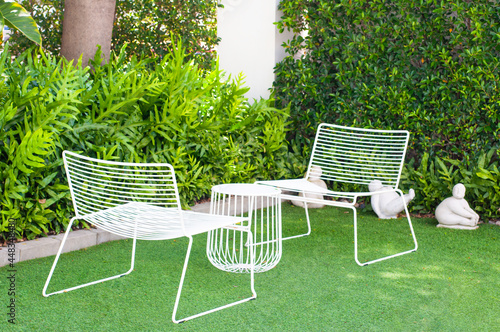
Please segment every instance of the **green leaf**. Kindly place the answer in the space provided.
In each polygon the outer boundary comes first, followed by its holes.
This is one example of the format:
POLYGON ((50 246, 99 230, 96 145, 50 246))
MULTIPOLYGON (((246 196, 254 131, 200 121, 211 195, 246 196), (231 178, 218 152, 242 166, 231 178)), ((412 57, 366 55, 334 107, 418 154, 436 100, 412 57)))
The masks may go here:
POLYGON ((0 15, 2 22, 2 31, 3 29, 3 24, 5 24, 11 28, 15 29, 19 31, 23 34, 29 39, 41 46, 42 42, 40 33, 36 24, 36 23, 27 11, 19 4, 12 0, 0 0, 0 15))
POLYGON ((61 199, 66 196, 67 193, 66 192, 62 192, 51 198, 46 200, 42 205, 43 208, 47 208, 53 204, 57 202, 61 199))
POLYGON ((477 176, 483 179, 494 181, 496 181, 496 180, 493 176, 491 172, 485 169, 481 168, 480 167, 480 171, 476 173, 477 176))
POLYGON ((45 167, 44 159, 40 157, 49 153, 53 145, 52 133, 39 129, 34 132, 28 131, 17 148, 13 164, 23 172, 28 174, 34 171, 28 167, 37 168, 45 167))
POLYGON ((47 176, 42 180, 36 182, 38 183, 40 187, 38 188, 42 189, 46 187, 46 186, 52 182, 52 180, 60 173, 57 171, 47 176))

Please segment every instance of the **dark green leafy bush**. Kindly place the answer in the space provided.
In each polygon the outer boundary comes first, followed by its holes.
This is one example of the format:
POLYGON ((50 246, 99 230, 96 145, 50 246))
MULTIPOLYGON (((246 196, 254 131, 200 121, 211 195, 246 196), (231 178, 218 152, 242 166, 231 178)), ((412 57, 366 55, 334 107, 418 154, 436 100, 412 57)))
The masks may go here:
MULTIPOLYGON (((275 92, 277 101, 283 105, 289 105, 293 130, 288 133, 288 138, 300 146, 310 146, 318 124, 322 122, 386 129, 408 129, 412 135, 407 162, 418 169, 458 167, 457 162, 462 162, 466 165, 454 176, 453 181, 478 180, 463 173, 464 169, 478 171, 478 160, 483 151, 494 151, 484 168, 492 167, 498 158, 500 130, 500 2, 487 0, 469 1, 399 0, 395 1, 377 0, 370 1, 330 0, 284 0, 279 4, 284 16, 278 24, 279 30, 292 29, 297 35, 286 45, 289 56, 276 66, 275 92), (425 164, 438 159, 444 163, 425 164)), ((433 187, 418 181, 416 191, 421 193, 414 202, 424 210, 432 210, 450 191, 437 184, 433 187)), ((498 215, 497 208, 480 203, 487 215, 498 215)), ((421 181, 441 180, 434 174, 426 173, 421 181)), ((487 196, 490 204, 497 201, 498 197, 487 196)))
POLYGON ((462 161, 436 157, 430 158, 428 154, 424 153, 421 164, 415 169, 413 161, 405 167, 402 177, 401 186, 406 189, 413 188, 418 188, 415 199, 412 203, 413 210, 423 212, 434 212, 435 207, 445 198, 451 196, 453 186, 458 183, 464 183, 467 189, 466 197, 472 208, 478 212, 483 219, 498 218, 500 202, 500 172, 498 168, 498 161, 493 159, 496 153, 495 148, 487 152, 481 152, 476 160, 468 158, 462 161))
POLYGON ((170 52, 172 35, 181 39, 188 55, 204 67, 209 68, 211 61, 215 57, 214 48, 218 41, 216 27, 217 23, 216 16, 218 0, 192 0, 188 1, 178 0, 169 1, 147 0, 136 0, 132 1, 117 1, 116 21, 113 31, 113 50, 118 51, 127 42, 127 52, 131 54, 150 56, 163 56, 170 52))
MULTIPOLYGON (((193 0, 189 1, 177 0, 169 1, 147 0, 117 0, 115 20, 112 39, 112 50, 119 52, 125 44, 128 44, 127 54, 142 55, 146 57, 157 56, 163 56, 170 52, 172 37, 180 38, 183 43, 189 57, 196 60, 202 67, 209 68, 211 61, 215 56, 214 47, 218 42, 216 27, 216 13, 218 4, 218 0, 193 0)), ((22 0, 22 5, 30 12, 40 28, 42 35, 44 49, 55 55, 59 54, 61 46, 62 28, 64 9, 64 0, 42 0, 38 1, 22 0)), ((32 45, 23 35, 16 33, 11 38, 11 51, 15 54, 21 53, 32 45)))
POLYGON ((247 90, 240 79, 228 81, 214 63, 214 70, 207 73, 186 58, 184 49, 179 48, 159 61, 128 59, 125 52, 112 56, 108 64, 102 65, 98 55, 93 63, 93 71, 41 53, 25 52, 11 63, 9 51, 1 53, 0 70, 2 75, 0 125, 0 198, 2 221, 0 231, 5 238, 9 218, 17 218, 17 236, 32 238, 39 234, 64 229, 72 212, 71 204, 61 158, 62 151, 66 149, 90 156, 111 160, 146 162, 168 162, 174 166, 179 184, 181 199, 184 207, 208 196, 212 185, 230 182, 253 182, 258 179, 289 177, 289 169, 301 167, 284 143, 285 127, 288 110, 278 110, 270 106, 271 101, 262 100, 250 105, 243 95, 247 90))
POLYGON ((496 1, 381 1, 316 1, 284 0, 280 5, 285 17, 278 24, 280 29, 292 29, 297 32, 308 30, 308 35, 305 39, 298 34, 288 45, 290 56, 277 66, 276 97, 284 104, 292 103, 291 114, 293 123, 299 130, 289 134, 299 140, 303 133, 309 138, 320 121, 373 127, 409 129, 414 136, 412 148, 420 156, 425 150, 432 156, 436 154, 459 159, 465 155, 496 146, 500 132, 498 113, 500 106, 500 4, 496 1), (292 57, 303 49, 306 55, 297 60, 292 57))

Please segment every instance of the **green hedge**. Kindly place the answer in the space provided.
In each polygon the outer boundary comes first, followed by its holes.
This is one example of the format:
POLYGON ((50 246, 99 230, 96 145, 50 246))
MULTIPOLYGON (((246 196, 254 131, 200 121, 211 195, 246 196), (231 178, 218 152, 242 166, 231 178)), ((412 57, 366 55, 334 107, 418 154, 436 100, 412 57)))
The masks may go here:
MULTIPOLYGON (((403 184, 423 193, 429 189, 419 181, 416 172, 425 153, 430 161, 440 157, 448 169, 457 161, 463 162, 461 168, 479 171, 478 160, 493 148, 489 164, 482 167, 492 169, 498 157, 500 130, 500 2, 486 0, 470 1, 398 0, 342 1, 322 0, 316 1, 284 0, 279 5, 284 14, 278 25, 280 30, 289 29, 295 32, 295 37, 286 45, 289 56, 276 66, 275 97, 283 105, 290 105, 292 128, 287 137, 299 146, 309 146, 319 122, 387 129, 408 129, 412 135, 407 160, 409 181, 403 184)), ((433 194, 432 203, 420 195, 414 202, 417 211, 430 211, 451 192, 447 190, 433 194)), ((468 178, 458 175, 453 181, 463 181, 471 193, 470 199, 477 203, 487 191, 479 188, 479 193, 472 195, 473 183, 467 183, 468 178)), ((498 215, 497 207, 485 207, 489 215, 498 215)), ((497 191, 494 201, 490 196, 490 203, 496 202, 500 196, 497 191)))
MULTIPOLYGON (((188 1, 178 0, 167 1, 147 0, 116 0, 116 12, 112 38, 112 50, 119 52, 125 44, 128 44, 127 53, 145 57, 162 56, 170 52, 171 36, 181 39, 189 57, 195 59, 202 66, 208 68, 215 55, 213 50, 218 41, 216 30, 216 16, 218 0, 192 0, 188 1)), ((19 2, 30 12, 40 28, 42 35, 42 43, 45 50, 55 55, 60 54, 64 8, 64 0, 23 0, 19 2)), ((10 39, 11 51, 16 54, 23 52, 33 44, 28 39, 19 33, 15 33, 10 39)))
POLYGON ((304 39, 299 34, 287 45, 290 56, 277 66, 276 96, 284 104, 291 102, 292 121, 299 130, 290 134, 299 140, 303 133, 309 138, 320 121, 387 128, 401 128, 410 130, 414 136, 412 148, 419 155, 426 151, 432 156, 436 154, 459 159, 468 154, 498 146, 500 97, 500 4, 496 1, 413 1, 408 0, 388 1, 318 1, 284 0, 279 4, 285 15, 278 26, 299 32, 308 28, 308 36, 304 39), (307 53, 297 61, 292 57, 303 48, 307 53))
POLYGON ((285 127, 288 109, 278 110, 270 106, 273 101, 261 100, 250 105, 244 97, 246 90, 240 77, 228 82, 223 73, 216 66, 208 73, 199 69, 193 62, 187 62, 184 49, 177 49, 157 63, 157 59, 140 60, 127 58, 124 52, 112 56, 108 64, 102 65, 98 57, 93 63, 93 71, 80 65, 75 68, 64 60, 41 53, 27 51, 12 61, 8 51, 2 52, 0 60, 0 72, 3 78, 0 82, 0 200, 2 220, 0 232, 5 238, 9 218, 17 218, 16 236, 32 238, 38 234, 63 230, 73 212, 62 164, 62 151, 67 149, 93 157, 116 160, 140 162, 168 162, 175 167, 182 202, 185 206, 208 196, 212 185, 231 182, 252 182, 258 179, 288 177, 295 167, 302 167, 284 143, 285 127))
POLYGON ((479 154, 477 158, 468 158, 462 161, 436 157, 432 158, 425 152, 420 163, 416 168, 415 159, 409 161, 402 174, 401 187, 408 189, 413 187, 416 191, 416 196, 411 205, 411 211, 432 212, 443 199, 452 195, 452 187, 460 182, 465 184, 467 189, 465 198, 484 221, 491 219, 498 219, 499 215, 500 195, 500 172, 498 168, 498 159, 496 155, 496 148, 479 154))

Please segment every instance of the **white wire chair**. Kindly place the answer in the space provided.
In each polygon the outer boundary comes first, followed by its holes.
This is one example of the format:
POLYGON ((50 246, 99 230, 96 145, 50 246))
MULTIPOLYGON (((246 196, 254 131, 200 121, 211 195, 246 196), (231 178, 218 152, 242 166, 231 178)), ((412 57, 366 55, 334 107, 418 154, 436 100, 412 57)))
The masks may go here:
POLYGON ((310 235, 311 229, 307 203, 316 203, 352 209, 354 216, 354 254, 356 263, 362 266, 416 251, 418 246, 408 210, 401 191, 398 187, 403 166, 409 138, 409 132, 402 130, 380 130, 355 128, 323 123, 318 127, 309 164, 305 178, 299 179, 264 181, 259 181, 255 183, 276 187, 283 190, 282 198, 304 202, 307 225, 307 233, 282 238, 284 240, 310 235), (414 248, 406 251, 362 263, 358 260, 358 243, 356 202, 359 197, 368 196, 392 191, 396 192, 402 197, 407 218, 414 244, 414 248), (308 181, 311 175, 319 178, 330 184, 330 188, 347 183, 357 186, 360 191, 352 192, 343 192, 323 188, 308 181), (392 190, 388 190, 372 192, 368 191, 368 184, 374 180, 380 180, 384 186, 392 187, 392 190), (324 196, 325 200, 316 198, 318 194, 324 196), (296 196, 299 192, 302 196, 296 196))
POLYGON ((172 322, 179 323, 257 298, 254 286, 253 255, 249 260, 250 278, 250 285, 252 296, 232 303, 181 319, 175 319, 180 299, 193 241, 193 235, 208 232, 212 230, 231 225, 243 232, 249 233, 248 239, 253 239, 249 223, 252 214, 246 217, 221 216, 182 210, 181 208, 174 170, 170 164, 128 163, 105 161, 82 156, 68 151, 63 151, 63 158, 75 212, 75 216, 70 221, 42 292, 45 297, 56 294, 66 292, 124 276, 133 272, 137 239, 148 240, 163 240, 187 237, 189 242, 172 315, 172 322), (89 223, 112 233, 133 239, 132 249, 131 266, 127 272, 47 294, 47 289, 72 226, 75 219, 82 219, 89 223))

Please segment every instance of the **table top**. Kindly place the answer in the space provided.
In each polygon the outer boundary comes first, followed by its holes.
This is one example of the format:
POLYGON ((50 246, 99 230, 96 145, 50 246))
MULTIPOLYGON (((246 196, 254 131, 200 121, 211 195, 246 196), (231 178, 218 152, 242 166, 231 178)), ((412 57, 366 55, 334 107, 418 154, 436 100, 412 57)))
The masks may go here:
POLYGON ((235 183, 225 184, 217 185, 212 187, 212 191, 217 193, 233 195, 248 196, 273 196, 278 195, 282 192, 280 189, 264 185, 255 184, 235 183))

